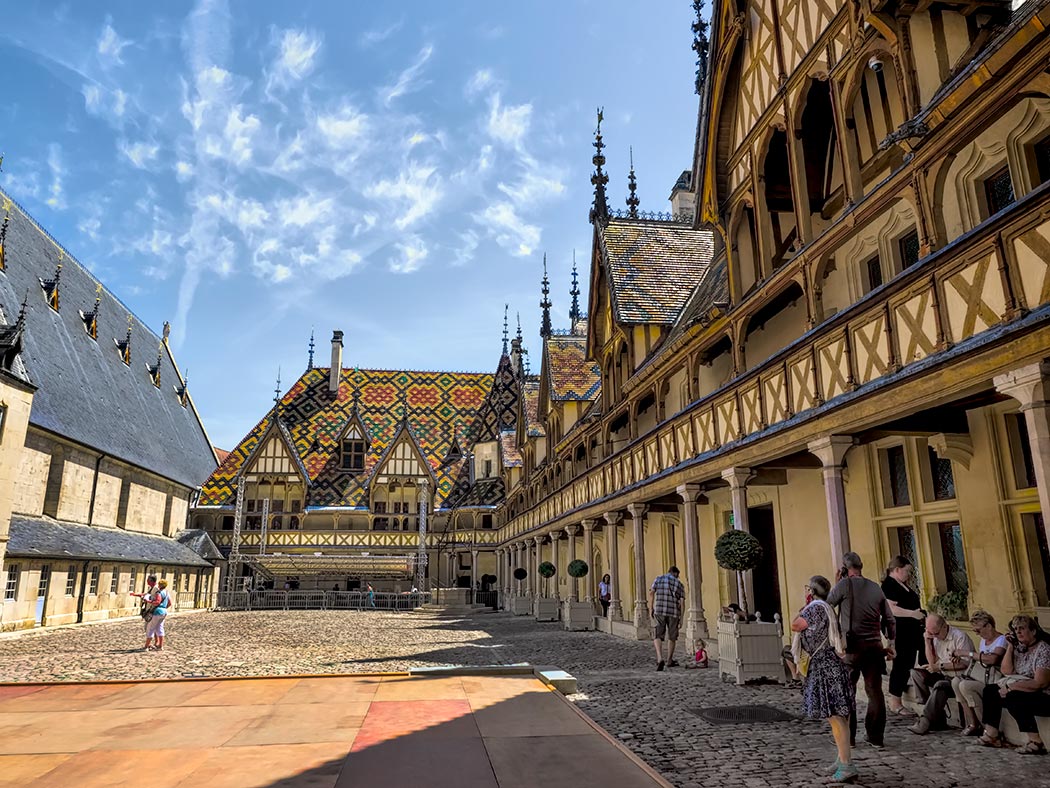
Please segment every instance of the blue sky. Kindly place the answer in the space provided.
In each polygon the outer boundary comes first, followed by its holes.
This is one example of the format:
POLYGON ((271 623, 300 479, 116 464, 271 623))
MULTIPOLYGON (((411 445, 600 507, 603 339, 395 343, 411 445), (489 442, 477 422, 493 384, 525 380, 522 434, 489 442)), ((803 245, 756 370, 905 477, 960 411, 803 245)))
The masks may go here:
POLYGON ((214 443, 231 449, 269 406, 279 366, 285 388, 305 369, 310 328, 317 332, 317 365, 328 366, 332 329, 345 331, 345 366, 492 371, 498 361, 504 302, 520 313, 527 346, 537 351, 542 253, 549 258, 555 326, 567 325, 569 274, 574 247, 586 287, 591 229, 587 222, 595 106, 604 105, 611 203, 622 207, 632 144, 643 210, 667 210, 670 187, 691 161, 697 110, 688 0, 502 3, 462 2, 343 3, 200 0, 192 3, 22 3, 6 6, 0 37, 0 63, 5 76, 0 113, 0 148, 5 154, 0 183, 156 331, 169 319, 177 358, 214 443))

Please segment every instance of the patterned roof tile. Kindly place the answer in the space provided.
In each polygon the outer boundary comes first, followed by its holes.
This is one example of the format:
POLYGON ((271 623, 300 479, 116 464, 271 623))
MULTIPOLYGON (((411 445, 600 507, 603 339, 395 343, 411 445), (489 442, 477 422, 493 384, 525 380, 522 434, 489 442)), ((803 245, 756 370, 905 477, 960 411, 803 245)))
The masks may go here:
MULTIPOLYGON (((328 390, 329 368, 316 368, 306 371, 280 401, 280 416, 311 482, 306 506, 368 506, 367 484, 389 444, 396 436, 402 424, 401 398, 407 403, 409 427, 437 481, 436 507, 441 508, 470 481, 465 458, 447 462, 448 451, 456 435, 470 428, 493 384, 493 374, 343 369, 340 386, 334 397, 328 390), (355 399, 358 413, 371 438, 364 472, 356 473, 340 470, 338 438, 354 410, 355 399)), ((203 486, 200 505, 232 505, 235 498, 233 481, 269 426, 270 413, 236 447, 203 486)))
POLYGON ((619 323, 671 325, 675 322, 693 290, 703 277, 711 261, 713 252, 712 232, 666 222, 613 219, 599 231, 609 276, 615 318, 619 323))
POLYGON ((599 365, 586 359, 586 336, 552 336, 546 340, 550 398, 555 401, 593 401, 599 395, 601 384, 599 365))
POLYGON ((539 393, 540 385, 539 381, 529 380, 523 384, 522 394, 526 427, 526 437, 545 436, 545 428, 538 416, 539 393))
POLYGON ((502 465, 505 467, 521 467, 523 464, 523 459, 517 445, 516 433, 513 431, 507 431, 500 434, 500 450, 502 457, 502 465))

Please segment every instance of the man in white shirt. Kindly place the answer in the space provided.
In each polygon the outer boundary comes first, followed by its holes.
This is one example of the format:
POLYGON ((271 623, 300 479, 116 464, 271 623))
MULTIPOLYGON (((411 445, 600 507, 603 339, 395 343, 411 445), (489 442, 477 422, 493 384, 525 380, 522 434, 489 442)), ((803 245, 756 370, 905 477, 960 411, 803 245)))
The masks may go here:
POLYGON ((925 703, 923 714, 909 730, 918 735, 924 735, 932 728, 946 727, 945 710, 948 698, 955 697, 950 680, 966 669, 966 659, 958 655, 973 651, 972 643, 965 633, 949 624, 943 617, 937 614, 930 614, 926 619, 924 636, 926 665, 911 670, 911 676, 920 697, 925 703))

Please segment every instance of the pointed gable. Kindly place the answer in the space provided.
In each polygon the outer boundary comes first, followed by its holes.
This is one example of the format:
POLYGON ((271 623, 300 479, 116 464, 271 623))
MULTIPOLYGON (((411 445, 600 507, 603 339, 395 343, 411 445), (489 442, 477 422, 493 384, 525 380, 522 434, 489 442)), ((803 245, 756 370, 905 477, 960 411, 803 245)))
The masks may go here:
POLYGON ((384 483, 387 477, 427 477, 433 482, 437 482, 433 471, 411 429, 407 422, 403 422, 398 431, 377 464, 373 475, 377 482, 384 483))
POLYGON ((271 419, 270 425, 251 453, 244 462, 244 475, 251 481, 253 476, 269 480, 280 479, 290 482, 297 481, 308 485, 309 480, 290 436, 280 423, 279 419, 271 419))

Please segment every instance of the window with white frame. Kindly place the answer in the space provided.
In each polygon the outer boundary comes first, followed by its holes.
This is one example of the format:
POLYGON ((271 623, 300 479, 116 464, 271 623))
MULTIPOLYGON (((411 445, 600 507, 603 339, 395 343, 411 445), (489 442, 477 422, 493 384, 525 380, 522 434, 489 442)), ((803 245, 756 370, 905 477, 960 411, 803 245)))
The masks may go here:
POLYGON ((18 590, 20 575, 20 568, 19 564, 10 564, 7 568, 5 591, 5 601, 13 601, 17 599, 18 590))
POLYGON ((97 595, 99 586, 100 574, 100 567, 97 565, 91 568, 89 579, 89 595, 97 595))
POLYGON ((117 594, 119 586, 120 568, 118 567, 114 567, 111 574, 111 580, 109 592, 111 594, 117 594))
POLYGON ((65 590, 65 594, 68 598, 74 596, 76 591, 76 586, 77 572, 76 565, 70 564, 67 570, 65 590))

